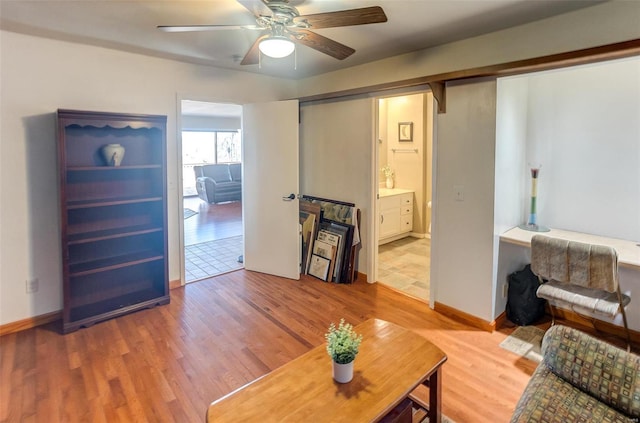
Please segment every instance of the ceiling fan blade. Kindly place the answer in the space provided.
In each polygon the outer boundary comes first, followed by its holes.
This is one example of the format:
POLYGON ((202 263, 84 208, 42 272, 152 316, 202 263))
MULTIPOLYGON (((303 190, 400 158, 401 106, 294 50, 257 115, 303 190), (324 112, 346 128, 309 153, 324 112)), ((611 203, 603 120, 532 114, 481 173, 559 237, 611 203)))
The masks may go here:
POLYGON ((259 63, 259 53, 260 55, 259 46, 260 42, 269 35, 265 34, 257 38, 249 50, 246 54, 241 62, 241 65, 253 65, 259 63))
POLYGON ((294 31, 289 31, 287 34, 289 38, 296 42, 300 43, 340 60, 342 60, 348 57, 355 52, 355 50, 347 46, 328 38, 307 30, 298 30, 294 31))
POLYGON ((316 29, 338 27, 387 22, 387 17, 382 8, 378 6, 332 12, 304 15, 294 19, 295 22, 304 21, 306 20, 311 29, 316 29))
POLYGON ((243 6, 256 16, 272 16, 273 14, 272 10, 268 7, 267 2, 259 0, 236 0, 243 6))
POLYGON ((173 26, 163 26, 157 26, 158 29, 165 32, 186 32, 207 31, 218 30, 241 29, 264 29, 256 25, 195 25, 173 26))

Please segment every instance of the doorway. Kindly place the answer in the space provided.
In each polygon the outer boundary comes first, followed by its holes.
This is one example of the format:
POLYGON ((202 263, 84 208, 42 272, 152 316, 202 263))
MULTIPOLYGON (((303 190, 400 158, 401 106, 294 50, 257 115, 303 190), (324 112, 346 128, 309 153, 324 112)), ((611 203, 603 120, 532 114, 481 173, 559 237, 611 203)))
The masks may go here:
POLYGON ((181 112, 182 192, 184 217, 183 228, 183 252, 185 284, 242 268, 244 264, 242 258, 244 245, 241 192, 242 145, 241 123, 242 109, 240 105, 188 100, 181 100, 181 112), (224 192, 217 188, 225 186, 224 192))
POLYGON ((433 140, 433 95, 428 91, 378 99, 378 152, 377 156, 378 180, 378 252, 376 257, 377 281, 399 291, 426 302, 430 300, 431 215, 432 206, 433 140))

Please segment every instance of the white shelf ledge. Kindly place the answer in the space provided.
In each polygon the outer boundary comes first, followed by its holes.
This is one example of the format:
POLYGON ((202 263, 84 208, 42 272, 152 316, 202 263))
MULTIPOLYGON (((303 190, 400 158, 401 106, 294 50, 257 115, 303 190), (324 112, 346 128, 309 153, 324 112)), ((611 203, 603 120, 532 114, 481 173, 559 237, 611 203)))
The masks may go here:
POLYGON ((548 232, 543 233, 528 231, 515 227, 500 235, 500 240, 509 243, 523 246, 530 247, 532 236, 538 234, 573 241, 603 245, 612 247, 618 252, 618 260, 619 266, 640 270, 640 246, 638 242, 614 238, 610 238, 588 234, 557 229, 552 229, 548 232))

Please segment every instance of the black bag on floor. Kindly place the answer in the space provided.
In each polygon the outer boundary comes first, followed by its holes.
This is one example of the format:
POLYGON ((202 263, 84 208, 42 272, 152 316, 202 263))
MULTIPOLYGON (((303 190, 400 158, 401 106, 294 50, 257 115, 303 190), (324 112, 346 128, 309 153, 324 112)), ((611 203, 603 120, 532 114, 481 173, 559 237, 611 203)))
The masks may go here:
POLYGON ((544 316, 545 310, 545 300, 537 297, 536 292, 540 284, 538 278, 531 270, 530 265, 526 265, 524 269, 513 273, 508 276, 508 297, 506 307, 506 314, 508 319, 515 324, 522 326, 532 324, 539 320, 544 316))

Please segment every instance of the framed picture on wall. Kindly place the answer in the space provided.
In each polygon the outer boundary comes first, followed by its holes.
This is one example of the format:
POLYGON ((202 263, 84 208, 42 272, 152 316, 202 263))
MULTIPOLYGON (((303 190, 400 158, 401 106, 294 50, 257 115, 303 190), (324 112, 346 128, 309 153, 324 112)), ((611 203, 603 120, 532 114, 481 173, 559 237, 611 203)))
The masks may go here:
POLYGON ((398 135, 399 133, 398 140, 401 142, 413 142, 413 122, 399 122, 398 127, 398 135))

